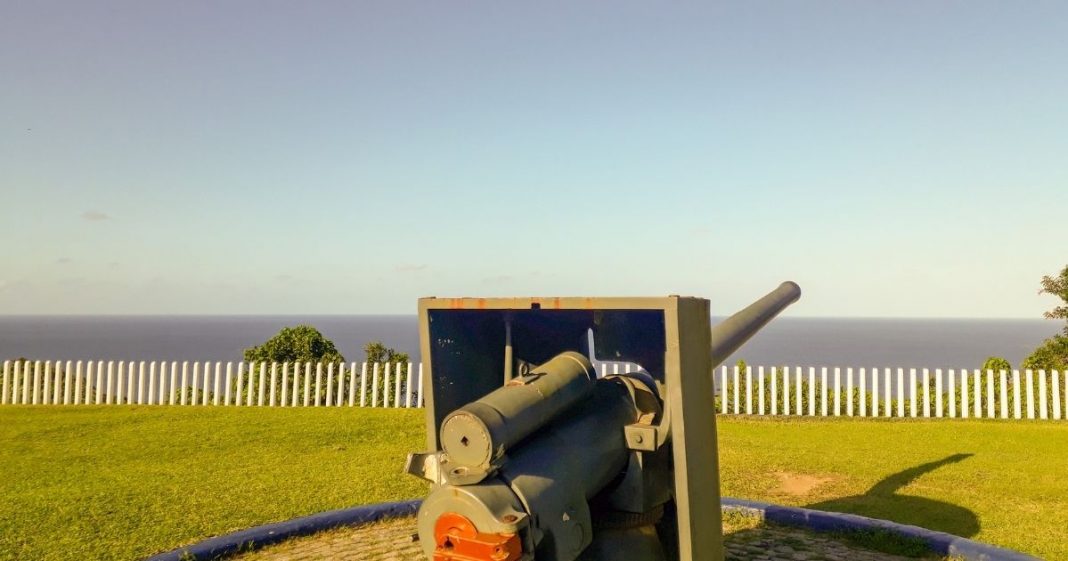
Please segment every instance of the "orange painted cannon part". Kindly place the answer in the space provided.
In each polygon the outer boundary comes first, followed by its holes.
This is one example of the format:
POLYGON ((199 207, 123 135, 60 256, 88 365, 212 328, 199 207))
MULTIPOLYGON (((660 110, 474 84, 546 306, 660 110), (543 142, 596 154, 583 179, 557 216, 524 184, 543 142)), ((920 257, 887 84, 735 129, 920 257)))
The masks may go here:
POLYGON ((445 513, 437 519, 434 530, 435 544, 434 561, 519 561, 522 555, 522 547, 518 534, 500 534, 480 533, 469 519, 457 513, 445 513))

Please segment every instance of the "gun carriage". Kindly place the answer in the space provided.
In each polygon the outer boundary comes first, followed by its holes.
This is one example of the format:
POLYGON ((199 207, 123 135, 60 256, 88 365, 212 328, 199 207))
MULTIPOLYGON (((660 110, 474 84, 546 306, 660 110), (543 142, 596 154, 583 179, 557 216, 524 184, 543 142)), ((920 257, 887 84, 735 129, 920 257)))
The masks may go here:
POLYGON ((723 555, 712 370, 801 294, 797 285, 789 281, 712 329, 709 300, 675 296, 660 298, 424 298, 419 301, 421 352, 429 367, 424 372, 428 452, 409 455, 406 471, 430 480, 431 488, 418 513, 418 533, 425 555, 435 561, 603 561, 629 559, 643 561, 720 561, 723 555), (599 376, 599 364, 632 364, 632 372, 599 376))

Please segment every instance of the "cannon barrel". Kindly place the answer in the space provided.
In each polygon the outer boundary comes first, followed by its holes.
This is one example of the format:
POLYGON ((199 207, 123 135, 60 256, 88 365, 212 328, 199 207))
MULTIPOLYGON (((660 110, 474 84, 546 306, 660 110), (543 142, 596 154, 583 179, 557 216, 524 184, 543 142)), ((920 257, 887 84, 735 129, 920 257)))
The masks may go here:
POLYGON ((717 366, 746 342, 765 325, 773 319, 787 307, 797 301, 801 295, 801 288, 793 281, 786 281, 774 290, 742 310, 734 314, 712 328, 711 333, 713 367, 717 366))

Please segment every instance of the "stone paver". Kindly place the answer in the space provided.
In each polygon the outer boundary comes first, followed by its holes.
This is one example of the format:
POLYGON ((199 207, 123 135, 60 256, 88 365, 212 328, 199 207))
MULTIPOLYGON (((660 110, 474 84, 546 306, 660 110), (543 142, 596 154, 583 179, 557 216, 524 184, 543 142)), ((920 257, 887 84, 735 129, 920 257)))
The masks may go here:
MULTIPOLYGON (((289 541, 255 552, 243 554, 233 559, 241 561, 346 561, 350 560, 371 561, 424 561, 415 533, 414 518, 402 518, 354 528, 343 528, 289 541)), ((908 558, 867 550, 829 536, 811 533, 797 528, 740 523, 735 520, 725 527, 727 561, 915 561, 908 558)))

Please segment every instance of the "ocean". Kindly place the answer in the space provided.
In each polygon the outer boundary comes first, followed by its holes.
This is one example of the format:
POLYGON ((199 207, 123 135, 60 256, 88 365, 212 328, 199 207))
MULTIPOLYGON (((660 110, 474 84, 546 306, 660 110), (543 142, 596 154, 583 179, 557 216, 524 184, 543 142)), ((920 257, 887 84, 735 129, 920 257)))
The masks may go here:
MULTIPOLYGON (((282 327, 305 323, 315 326, 334 342, 347 360, 363 360, 363 345, 376 339, 419 360, 418 325, 416 316, 0 316, 0 360, 20 358, 47 360, 184 360, 241 361, 243 349, 266 341, 282 327)), ((730 364, 742 358, 752 365, 949 368, 978 368, 988 356, 1003 356, 1016 367, 1037 345, 1060 330, 1062 323, 1038 319, 885 319, 784 317, 776 319, 726 362, 730 364)))

